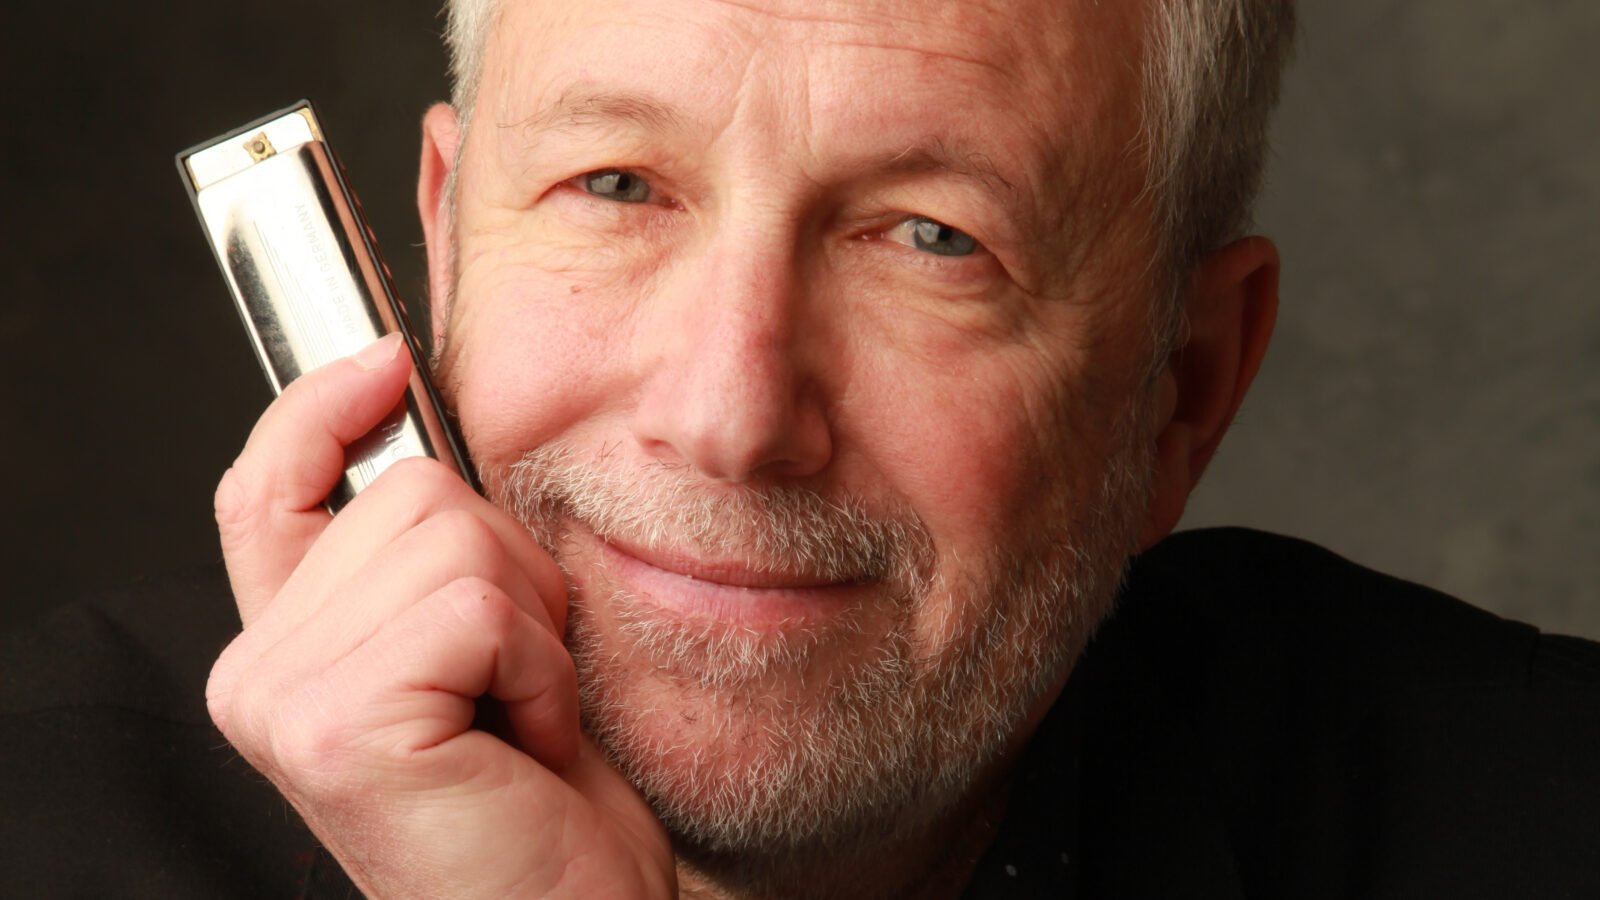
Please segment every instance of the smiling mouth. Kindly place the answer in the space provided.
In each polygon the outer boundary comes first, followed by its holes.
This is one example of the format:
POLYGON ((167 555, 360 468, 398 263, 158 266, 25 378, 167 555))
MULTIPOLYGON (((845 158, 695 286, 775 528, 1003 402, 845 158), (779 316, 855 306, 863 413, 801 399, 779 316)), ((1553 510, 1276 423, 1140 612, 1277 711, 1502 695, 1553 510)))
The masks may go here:
POLYGON ((712 586, 759 591, 789 591, 844 587, 862 584, 861 580, 840 580, 834 577, 801 571, 797 568, 742 560, 705 560, 689 554, 671 550, 652 549, 614 538, 601 538, 597 538, 609 551, 665 573, 712 586))
POLYGON ((600 536, 580 525, 568 533, 581 536, 603 571, 618 582, 637 611, 651 608, 671 619, 770 633, 841 625, 865 607, 875 605, 879 584, 874 580, 841 580, 836 576, 750 559, 707 559, 682 551, 647 548, 623 539, 600 536))

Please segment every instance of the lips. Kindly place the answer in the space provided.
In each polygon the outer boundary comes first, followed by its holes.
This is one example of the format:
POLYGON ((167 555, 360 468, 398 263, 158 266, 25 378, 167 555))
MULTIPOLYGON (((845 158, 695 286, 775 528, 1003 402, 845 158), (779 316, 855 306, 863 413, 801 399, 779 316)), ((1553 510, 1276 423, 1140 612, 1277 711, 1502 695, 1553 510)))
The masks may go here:
POLYGON ((586 530, 573 529, 574 538, 580 533, 602 568, 599 578, 619 582, 633 601, 662 611, 674 618, 713 622, 762 631, 781 631, 796 627, 815 627, 838 621, 843 611, 863 603, 872 595, 871 584, 838 581, 793 569, 766 570, 772 568, 748 561, 710 560, 671 550, 647 549, 625 541, 601 538, 586 530))
POLYGON ((828 578, 778 566, 767 566, 736 561, 707 561, 684 553, 649 549, 617 539, 605 539, 605 543, 615 552, 667 573, 719 586, 765 591, 807 589, 842 586, 846 584, 828 578))

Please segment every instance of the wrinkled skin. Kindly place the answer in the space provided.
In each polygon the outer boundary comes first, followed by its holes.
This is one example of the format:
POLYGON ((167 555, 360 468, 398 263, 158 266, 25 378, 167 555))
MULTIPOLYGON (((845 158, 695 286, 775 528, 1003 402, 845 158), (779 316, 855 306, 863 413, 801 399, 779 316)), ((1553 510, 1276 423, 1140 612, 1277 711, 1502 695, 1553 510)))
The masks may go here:
MULTIPOLYGON (((783 558, 706 547, 681 535, 602 534, 569 516, 542 549, 520 523, 424 463, 397 467, 331 522, 315 505, 337 477, 341 448, 382 416, 403 388, 404 357, 340 363, 306 377, 271 407, 217 493, 219 525, 246 630, 217 663, 209 698, 223 733, 282 790, 366 891, 379 896, 654 895, 751 887, 710 863, 682 868, 651 809, 578 730, 576 679, 604 677, 638 734, 680 751, 631 762, 633 769, 695 764, 736 779, 763 750, 716 738, 784 727, 830 679, 898 633, 914 648, 918 671, 947 671, 996 616, 997 558, 1053 557, 1062 536, 1087 539, 1105 569, 1169 531, 1253 375, 1271 328, 1277 259, 1260 239, 1220 249, 1198 267, 1190 286, 1190 345, 1154 382, 1147 378, 1151 305, 1149 228, 1136 149, 1140 6, 1086 2, 964 3, 916 9, 887 3, 540 3, 505 0, 464 147, 456 113, 441 105, 426 116, 420 191, 441 352, 436 368, 494 498, 528 450, 555 444, 611 472, 668 470, 684 491, 715 500, 792 486, 915 523, 929 543, 928 589, 907 603, 878 582, 831 583, 783 558), (806 670, 769 672, 759 688, 784 704, 732 704, 633 654, 620 617, 634 612, 660 622, 780 638, 799 621, 822 639, 806 670), (577 674, 561 645, 569 599, 546 549, 560 555, 579 619, 611 662, 577 674), (1107 519, 1087 514, 1129 444, 1139 450, 1141 483, 1107 519), (474 698, 485 693, 505 705, 498 736, 471 728, 474 698), (445 197, 446 173, 461 149, 456 202, 445 197), (1071 533, 1111 521, 1109 537, 1071 533)), ((871 877, 839 859, 842 883, 868 894, 955 893, 988 836, 966 826, 1003 799, 1004 769, 1070 672, 1070 652, 1041 674, 960 793, 916 829, 874 849, 871 877)), ((1075 650, 1107 606, 1111 584, 1104 578, 1053 640, 1075 650)), ((1029 634, 1004 634, 986 664, 999 685, 1027 667, 1029 634)), ((675 800, 694 810, 695 781, 675 800)))

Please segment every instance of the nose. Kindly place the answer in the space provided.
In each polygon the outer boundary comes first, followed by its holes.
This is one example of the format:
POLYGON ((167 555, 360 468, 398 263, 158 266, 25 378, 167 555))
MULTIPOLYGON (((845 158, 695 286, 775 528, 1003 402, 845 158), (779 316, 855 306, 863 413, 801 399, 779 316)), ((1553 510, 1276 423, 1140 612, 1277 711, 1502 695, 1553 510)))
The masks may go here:
POLYGON ((650 456, 664 462, 688 465, 708 479, 736 484, 763 478, 804 478, 825 468, 832 456, 833 442, 818 370, 819 355, 826 355, 825 329, 815 326, 799 289, 795 254, 777 251, 751 252, 747 246, 710 247, 692 263, 680 266, 647 304, 637 336, 643 383, 631 425, 638 444, 650 456))

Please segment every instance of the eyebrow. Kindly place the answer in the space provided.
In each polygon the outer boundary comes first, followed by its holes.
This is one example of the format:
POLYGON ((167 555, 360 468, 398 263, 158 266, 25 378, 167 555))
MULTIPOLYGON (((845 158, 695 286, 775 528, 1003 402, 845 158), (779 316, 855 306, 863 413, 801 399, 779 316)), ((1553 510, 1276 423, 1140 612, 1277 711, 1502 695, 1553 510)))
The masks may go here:
POLYGON ((961 150, 940 137, 908 145, 904 150, 871 163, 867 168, 871 171, 892 174, 912 175, 928 173, 943 173, 976 183, 997 197, 1010 209, 1018 205, 1020 199, 1015 184, 1001 175, 989 156, 975 150, 961 150))
POLYGON ((576 86, 567 89, 555 102, 519 121, 499 125, 503 129, 513 130, 529 144, 535 144, 540 134, 553 131, 558 132, 586 129, 622 127, 630 130, 687 132, 693 123, 673 107, 646 93, 591 90, 576 86))

